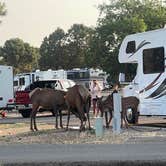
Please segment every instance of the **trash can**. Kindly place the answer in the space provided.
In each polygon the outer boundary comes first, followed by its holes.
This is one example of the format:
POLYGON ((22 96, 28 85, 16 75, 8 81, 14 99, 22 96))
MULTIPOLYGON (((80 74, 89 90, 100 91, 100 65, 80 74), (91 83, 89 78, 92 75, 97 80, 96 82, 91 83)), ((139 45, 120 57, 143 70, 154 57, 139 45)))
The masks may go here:
POLYGON ((96 117, 95 120, 95 133, 97 137, 102 137, 103 135, 103 117, 96 117))

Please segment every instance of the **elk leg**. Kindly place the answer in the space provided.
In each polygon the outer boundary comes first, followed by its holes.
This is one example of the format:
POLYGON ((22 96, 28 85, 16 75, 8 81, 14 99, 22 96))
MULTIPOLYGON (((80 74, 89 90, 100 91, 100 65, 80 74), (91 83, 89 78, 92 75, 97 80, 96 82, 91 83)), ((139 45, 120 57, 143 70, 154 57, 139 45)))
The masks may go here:
POLYGON ((107 111, 105 111, 105 118, 106 128, 109 128, 108 117, 107 111))
POLYGON ((34 128, 37 132, 38 131, 36 121, 36 117, 37 111, 35 111, 34 114, 34 128))
POLYGON ((32 110, 31 115, 30 128, 31 131, 34 131, 33 126, 33 118, 34 110, 32 110))
POLYGON ((33 131, 35 130, 33 128, 34 124, 33 126, 34 122, 34 117, 36 115, 34 115, 36 111, 37 113, 38 105, 33 104, 32 108, 31 117, 30 130, 33 131))
POLYGON ((67 121, 66 130, 68 130, 69 123, 70 117, 70 109, 69 107, 68 112, 67 121))
POLYGON ((84 121, 87 121, 87 119, 85 115, 83 103, 77 103, 77 106, 76 107, 78 112, 79 118, 81 122, 80 131, 81 131, 85 130, 85 126, 83 124, 84 121))
POLYGON ((123 115, 124 123, 125 123, 125 127, 128 128, 128 123, 126 117, 126 109, 123 115))
POLYGON ((57 107, 55 105, 53 109, 54 112, 56 121, 55 122, 55 128, 58 129, 58 120, 57 107))
POLYGON ((128 123, 125 117, 124 121, 125 123, 125 127, 128 128, 128 123))
POLYGON ((90 120, 89 113, 88 111, 87 116, 89 126, 89 130, 91 130, 90 120))
POLYGON ((109 110, 110 114, 110 118, 108 124, 109 125, 110 125, 113 115, 112 114, 112 110, 109 110))
POLYGON ((121 128, 123 128, 123 110, 121 113, 121 128))
POLYGON ((137 108, 138 107, 134 108, 135 118, 135 124, 138 124, 139 112, 138 114, 137 108))
POLYGON ((89 128, 89 130, 91 130, 90 119, 89 113, 90 107, 90 101, 88 101, 87 104, 86 104, 84 109, 86 110, 84 111, 86 114, 88 122, 89 128))
POLYGON ((60 122, 60 127, 63 128, 62 119, 62 110, 59 110, 60 122))
POLYGON ((103 117, 103 108, 101 109, 100 107, 101 117, 103 117))
POLYGON ((85 126, 83 124, 84 121, 81 119, 80 132, 83 131, 85 131, 85 126))

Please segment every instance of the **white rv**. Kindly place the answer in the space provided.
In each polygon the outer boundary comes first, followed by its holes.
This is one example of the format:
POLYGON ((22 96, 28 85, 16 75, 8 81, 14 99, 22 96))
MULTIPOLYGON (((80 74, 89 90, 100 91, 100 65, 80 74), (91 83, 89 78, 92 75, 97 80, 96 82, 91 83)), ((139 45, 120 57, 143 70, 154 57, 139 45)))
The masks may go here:
POLYGON ((13 109, 9 106, 15 107, 13 105, 14 94, 13 93, 13 68, 10 66, 6 66, 0 65, 0 109, 13 109), (10 104, 11 102, 11 105, 10 104))
POLYGON ((22 73, 15 75, 14 80, 14 91, 25 90, 25 88, 31 84, 36 81, 46 80, 63 79, 67 79, 67 73, 66 71, 61 69, 59 70, 54 70, 48 69, 50 70, 44 71, 37 70, 34 72, 26 73, 22 73))
POLYGON ((68 70, 67 73, 67 78, 73 80, 78 84, 82 84, 83 85, 87 88, 89 89, 91 85, 93 79, 97 80, 102 90, 106 88, 107 83, 107 79, 108 75, 107 73, 100 69, 96 69, 90 68, 91 69, 85 68, 73 68, 72 70, 68 70))
POLYGON ((35 80, 35 72, 31 72, 33 73, 21 73, 14 76, 14 92, 20 90, 24 90, 25 88, 26 87, 30 84, 34 82, 35 80))
MULTIPOLYGON (((137 63, 137 69, 135 77, 130 84, 123 88, 122 93, 124 97, 131 96, 135 96, 139 98, 140 102, 139 107, 139 111, 140 115, 166 115, 166 74, 165 70, 166 66, 166 29, 159 29, 156 30, 140 33, 130 35, 125 38, 122 43, 119 52, 118 58, 120 63, 137 63)), ((133 113, 130 118, 134 117, 133 113)), ((133 111, 129 110, 131 114, 131 112, 133 111)), ((124 74, 123 77, 124 80, 124 74)))

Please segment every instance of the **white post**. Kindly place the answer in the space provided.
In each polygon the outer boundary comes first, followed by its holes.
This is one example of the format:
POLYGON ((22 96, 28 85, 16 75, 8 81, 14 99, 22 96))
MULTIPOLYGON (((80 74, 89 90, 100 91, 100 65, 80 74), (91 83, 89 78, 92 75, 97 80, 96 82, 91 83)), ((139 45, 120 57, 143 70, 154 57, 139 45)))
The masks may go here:
POLYGON ((103 131, 104 133, 103 129, 104 131, 103 126, 103 118, 101 117, 96 117, 95 120, 95 132, 97 137, 102 137, 103 135, 103 131))
POLYGON ((121 112, 122 108, 121 99, 121 95, 118 93, 114 93, 113 96, 114 111, 113 122, 113 133, 117 133, 118 134, 120 133, 121 125, 121 112))

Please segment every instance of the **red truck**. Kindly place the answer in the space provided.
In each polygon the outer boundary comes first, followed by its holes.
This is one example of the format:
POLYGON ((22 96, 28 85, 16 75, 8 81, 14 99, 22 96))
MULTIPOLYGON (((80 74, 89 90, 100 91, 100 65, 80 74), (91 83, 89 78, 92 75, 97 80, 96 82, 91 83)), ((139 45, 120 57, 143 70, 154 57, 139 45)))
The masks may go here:
POLYGON ((21 114, 24 118, 30 117, 31 110, 32 106, 29 98, 29 92, 31 91, 16 91, 15 96, 15 100, 16 108, 21 114))
MULTIPOLYGON (((50 88, 62 90, 67 91, 67 89, 75 84, 73 81, 65 79, 57 79, 53 80, 46 80, 38 81, 34 82, 27 87, 26 87, 24 91, 16 91, 15 94, 15 99, 16 111, 17 109, 20 114, 21 112, 22 117, 26 118, 30 117, 31 112, 32 108, 32 105, 30 101, 29 94, 32 90, 38 87, 41 88, 50 88)), ((40 111, 46 111, 41 109, 40 111)))

